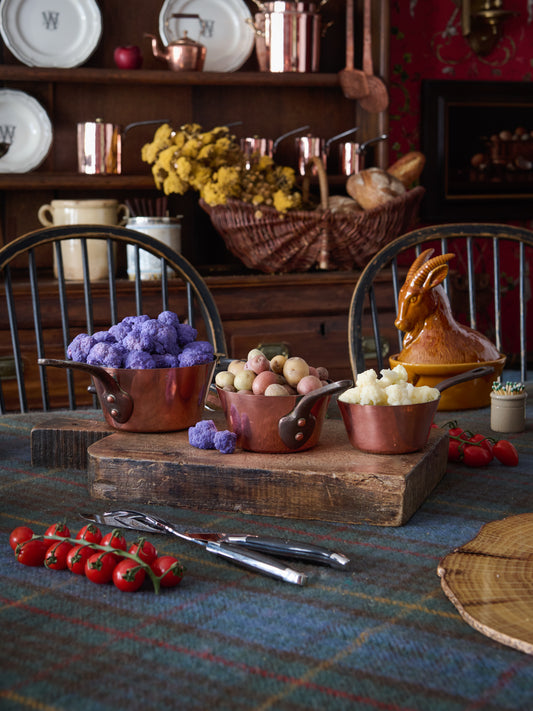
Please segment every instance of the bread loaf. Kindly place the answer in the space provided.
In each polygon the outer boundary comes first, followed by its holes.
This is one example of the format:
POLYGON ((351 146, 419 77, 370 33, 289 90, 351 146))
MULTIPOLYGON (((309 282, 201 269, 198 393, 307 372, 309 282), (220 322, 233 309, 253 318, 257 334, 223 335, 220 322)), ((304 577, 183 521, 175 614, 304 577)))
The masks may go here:
POLYGON ((402 182, 382 169, 373 167, 368 169, 363 170, 349 177, 346 184, 346 189, 348 193, 362 208, 366 210, 378 207, 399 196, 405 193, 406 190, 402 182))
POLYGON ((329 197, 328 202, 328 209, 334 214, 347 214, 357 212, 362 212, 362 209, 358 203, 351 197, 339 195, 334 195, 329 197))
POLYGON ((399 179, 406 188, 408 188, 419 179, 425 164, 425 155, 417 151, 413 151, 408 153, 391 165, 387 170, 388 173, 399 179))

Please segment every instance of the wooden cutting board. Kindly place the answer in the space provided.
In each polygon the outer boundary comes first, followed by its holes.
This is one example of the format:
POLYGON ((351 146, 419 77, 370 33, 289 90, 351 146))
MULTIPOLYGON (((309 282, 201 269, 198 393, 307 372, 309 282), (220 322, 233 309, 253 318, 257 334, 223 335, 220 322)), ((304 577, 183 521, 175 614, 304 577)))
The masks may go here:
POLYGON ((324 424, 320 443, 310 450, 292 454, 259 454, 237 450, 233 455, 224 455, 215 450, 199 450, 189 445, 187 431, 164 434, 139 434, 116 432, 90 445, 88 449, 88 484, 91 495, 96 499, 117 500, 134 504, 162 504, 199 510, 232 511, 277 517, 397 526, 404 524, 421 505, 445 473, 447 464, 448 436, 443 430, 432 429, 428 443, 423 451, 405 455, 374 455, 361 452, 350 446, 342 420, 327 419, 324 424))

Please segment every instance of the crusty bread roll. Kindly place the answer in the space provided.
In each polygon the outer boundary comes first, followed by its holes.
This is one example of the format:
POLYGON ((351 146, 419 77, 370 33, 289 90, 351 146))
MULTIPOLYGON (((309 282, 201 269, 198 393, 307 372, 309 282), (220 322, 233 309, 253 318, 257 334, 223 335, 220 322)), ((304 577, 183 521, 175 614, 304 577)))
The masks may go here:
POLYGON ((351 197, 340 195, 333 195, 328 198, 328 208, 334 215, 339 213, 344 214, 358 212, 362 212, 361 206, 351 197))
POLYGON ((346 184, 346 189, 349 195, 356 200, 359 205, 366 210, 378 207, 395 198, 405 193, 406 190, 402 182, 382 169, 373 167, 368 169, 363 170, 349 177, 346 184))
POLYGON ((388 173, 399 179, 406 188, 408 188, 419 179, 425 164, 426 159, 423 153, 417 151, 413 151, 408 153, 391 165, 387 170, 388 173))

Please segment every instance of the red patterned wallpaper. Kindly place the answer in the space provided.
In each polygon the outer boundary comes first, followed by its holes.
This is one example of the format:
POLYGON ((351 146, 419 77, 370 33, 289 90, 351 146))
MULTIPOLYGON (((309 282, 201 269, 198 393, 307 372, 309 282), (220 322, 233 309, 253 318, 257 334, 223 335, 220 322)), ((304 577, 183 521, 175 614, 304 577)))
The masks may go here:
POLYGON ((485 57, 476 55, 461 34, 461 13, 454 0, 439 0, 435 2, 424 0, 391 0, 390 138, 391 159, 404 154, 410 150, 419 148, 420 84, 422 79, 513 81, 531 82, 533 91, 533 0, 504 0, 503 9, 518 12, 516 16, 506 19, 503 26, 504 36, 493 52, 485 57))

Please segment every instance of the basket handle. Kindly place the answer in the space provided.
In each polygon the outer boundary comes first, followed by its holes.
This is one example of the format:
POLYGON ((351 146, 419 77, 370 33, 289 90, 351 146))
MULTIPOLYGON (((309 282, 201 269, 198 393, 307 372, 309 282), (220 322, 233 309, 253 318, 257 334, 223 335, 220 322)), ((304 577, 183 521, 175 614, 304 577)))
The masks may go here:
POLYGON ((312 156, 306 164, 302 185, 302 191, 304 202, 308 202, 309 200, 311 172, 315 166, 318 176, 320 193, 321 207, 324 211, 328 209, 329 197, 329 191, 328 182, 323 160, 317 156, 312 156))

